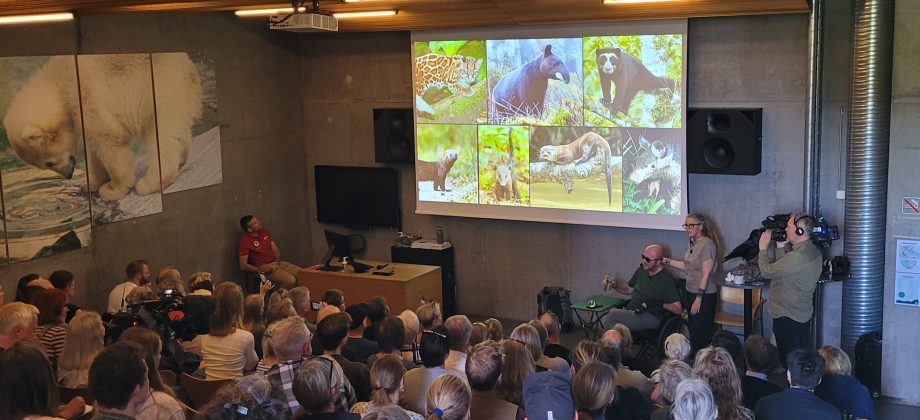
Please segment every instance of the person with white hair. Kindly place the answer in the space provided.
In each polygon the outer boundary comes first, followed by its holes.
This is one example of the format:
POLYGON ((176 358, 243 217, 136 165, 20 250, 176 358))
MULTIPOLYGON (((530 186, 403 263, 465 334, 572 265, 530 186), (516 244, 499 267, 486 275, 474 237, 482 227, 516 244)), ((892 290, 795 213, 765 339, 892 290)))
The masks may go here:
POLYGON ((687 379, 677 386, 675 399, 671 409, 671 415, 674 420, 715 420, 718 414, 718 410, 713 398, 711 390, 709 386, 705 381, 698 379, 687 379))
POLYGON ((660 391, 659 400, 655 402, 663 406, 652 414, 651 420, 668 420, 670 415, 670 407, 676 396, 676 389, 680 383, 690 378, 692 374, 690 366, 686 363, 680 360, 674 359, 669 359, 664 362, 660 369, 660 376, 661 380, 660 387, 656 388, 656 392, 660 391))
MULTIPOLYGON (((690 343, 686 336, 680 333, 673 333, 666 338, 664 348, 664 352, 667 360, 678 360, 686 362, 690 352, 690 343)), ((660 382, 658 376, 661 368, 653 370, 649 380, 656 385, 660 382)))
POLYGON ((17 341, 28 338, 34 337, 38 322, 38 318, 39 312, 38 308, 32 305, 20 302, 11 302, 0 307, 0 351, 3 351, 17 341))
POLYGON ((300 408, 300 404, 295 397, 291 388, 298 369, 302 362, 304 356, 312 355, 311 345, 312 335, 300 317, 290 317, 276 323, 273 327, 271 337, 271 344, 279 363, 270 368, 265 374, 268 378, 282 385, 286 395, 288 407, 293 414, 300 408))
POLYGON ((472 324, 466 315, 455 315, 450 317, 445 321, 444 325, 448 332, 450 344, 449 354, 445 362, 445 368, 455 371, 464 376, 466 375, 465 370, 469 342, 472 331, 472 324))

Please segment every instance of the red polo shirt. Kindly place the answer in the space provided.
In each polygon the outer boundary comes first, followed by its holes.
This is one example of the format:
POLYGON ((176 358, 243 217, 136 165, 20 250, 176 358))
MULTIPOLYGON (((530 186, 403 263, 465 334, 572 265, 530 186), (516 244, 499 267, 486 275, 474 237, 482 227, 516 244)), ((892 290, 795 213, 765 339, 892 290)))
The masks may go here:
POLYGON ((271 235, 267 229, 263 228, 258 233, 258 237, 248 234, 244 235, 240 240, 238 244, 238 256, 248 256, 251 265, 258 266, 264 265, 274 261, 274 253, 271 245, 273 240, 271 235))

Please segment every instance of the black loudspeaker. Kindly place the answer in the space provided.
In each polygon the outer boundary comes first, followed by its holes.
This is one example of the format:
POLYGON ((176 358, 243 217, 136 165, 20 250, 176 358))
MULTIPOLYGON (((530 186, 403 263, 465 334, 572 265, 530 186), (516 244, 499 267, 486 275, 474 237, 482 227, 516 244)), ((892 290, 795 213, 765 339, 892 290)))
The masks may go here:
POLYGON ((755 175, 761 173, 762 149, 762 108, 752 109, 716 109, 690 108, 687 112, 687 156, 689 173, 744 175, 755 175))
POLYGON ((376 163, 403 163, 414 164, 415 160, 414 139, 414 117, 412 108, 403 109, 373 109, 374 121, 375 159, 376 163))

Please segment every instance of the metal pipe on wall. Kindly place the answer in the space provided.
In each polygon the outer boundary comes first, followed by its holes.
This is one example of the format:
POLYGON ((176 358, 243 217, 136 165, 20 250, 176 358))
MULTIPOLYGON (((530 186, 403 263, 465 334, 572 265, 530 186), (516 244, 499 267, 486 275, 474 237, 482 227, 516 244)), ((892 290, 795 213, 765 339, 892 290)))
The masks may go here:
MULTIPOLYGON (((806 127, 804 200, 806 212, 813 215, 818 214, 820 207, 821 118, 823 94, 822 88, 823 54, 823 0, 813 0, 809 21, 809 56, 808 97, 806 127)), ((811 346, 816 349, 821 333, 821 287, 819 286, 815 294, 814 304, 816 309, 811 321, 811 346)))
POLYGON ((843 283, 841 346, 852 356, 859 336, 865 333, 882 329, 888 174, 890 130, 892 66, 895 0, 855 0, 853 47, 851 52, 850 87, 850 108, 848 120, 849 138, 848 142, 844 231, 844 253, 851 261, 850 279, 843 283))

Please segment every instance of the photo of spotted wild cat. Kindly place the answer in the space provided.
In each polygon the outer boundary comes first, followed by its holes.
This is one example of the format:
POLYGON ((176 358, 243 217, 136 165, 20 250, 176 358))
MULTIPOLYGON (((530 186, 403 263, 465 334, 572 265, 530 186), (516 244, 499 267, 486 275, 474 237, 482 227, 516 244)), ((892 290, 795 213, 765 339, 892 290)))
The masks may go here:
POLYGON ((443 123, 470 124, 480 122, 481 114, 485 114, 485 91, 483 81, 485 74, 484 68, 485 54, 484 41, 431 41, 415 43, 413 75, 416 109, 419 123, 443 123))

